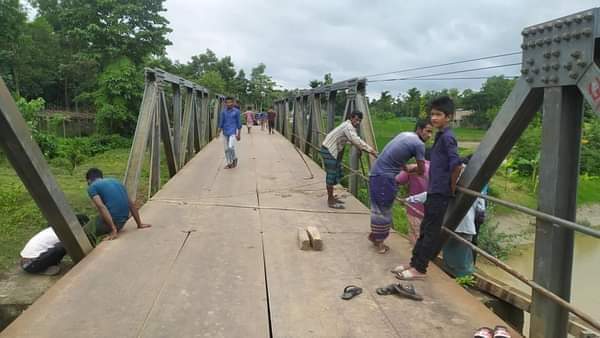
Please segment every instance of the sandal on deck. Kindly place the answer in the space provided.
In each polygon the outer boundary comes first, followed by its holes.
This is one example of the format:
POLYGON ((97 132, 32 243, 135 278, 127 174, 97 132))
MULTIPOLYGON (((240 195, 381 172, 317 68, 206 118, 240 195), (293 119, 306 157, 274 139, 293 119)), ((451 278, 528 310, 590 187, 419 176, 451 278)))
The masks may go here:
POLYGON ((426 276, 427 275, 420 275, 422 274, 417 275, 410 271, 410 268, 409 270, 405 270, 401 272, 396 274, 396 278, 400 280, 410 281, 413 280, 424 280, 426 276))
POLYGON ((493 332, 490 328, 486 327, 482 327, 478 329, 475 331, 473 338, 493 338, 493 332))
POLYGON ((341 298, 345 300, 349 300, 362 293, 362 288, 359 287, 354 285, 349 285, 345 287, 342 295, 341 298))
POLYGON ((397 292, 396 288, 395 290, 394 284, 387 285, 389 286, 378 288, 376 289, 376 293, 379 295, 389 295, 396 294, 397 292))
POLYGON ((504 326, 499 325, 495 327, 494 332, 493 338, 511 338, 511 336, 508 332, 507 328, 504 326))
POLYGON ((382 254, 386 254, 390 249, 390 247, 384 244, 382 244, 382 246, 378 248, 378 249, 377 253, 382 254))
POLYGON ((398 295, 399 295, 418 301, 422 301, 423 299, 422 295, 417 294, 413 285, 412 284, 406 285, 404 285, 400 283, 393 285, 398 295))
POLYGON ((345 208, 342 204, 335 202, 337 203, 332 204, 328 204, 329 208, 338 209, 345 209, 345 208))
POLYGON ((404 265, 402 264, 395 267, 391 270, 389 271, 392 272, 394 274, 398 274, 405 270, 407 270, 411 268, 410 265, 404 265))

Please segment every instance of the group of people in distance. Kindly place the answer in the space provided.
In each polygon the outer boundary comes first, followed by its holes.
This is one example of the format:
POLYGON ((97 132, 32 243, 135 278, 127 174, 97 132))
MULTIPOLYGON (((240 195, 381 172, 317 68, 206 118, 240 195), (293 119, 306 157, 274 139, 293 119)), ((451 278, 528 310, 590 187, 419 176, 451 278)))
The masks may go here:
MULTIPOLYGON (((459 158, 457 141, 450 125, 455 109, 452 99, 443 95, 430 103, 429 119, 417 121, 414 132, 403 132, 394 137, 379 154, 369 145, 359 137, 356 130, 360 125, 363 115, 360 111, 354 111, 349 115, 347 120, 328 133, 321 146, 320 152, 326 172, 327 203, 330 208, 344 209, 343 201, 334 196, 334 186, 339 183, 343 176, 341 165, 345 143, 350 144, 376 157, 369 174, 369 190, 371 209, 371 231, 368 238, 379 253, 384 254, 391 250, 385 243, 393 223, 392 211, 400 185, 407 185, 410 196, 403 201, 406 206, 409 225, 408 238, 413 247, 411 260, 392 269, 397 278, 403 280, 417 280, 426 278, 428 264, 442 251, 441 229, 445 213, 451 200, 454 196, 458 179, 469 158, 459 158), (425 145, 432 136, 434 127, 437 130, 432 147, 427 150, 425 145)), ((443 246, 444 254, 444 264, 455 276, 463 276, 473 273, 474 256, 470 248, 459 241, 451 239, 443 246)), ((483 219, 485 204, 482 199, 478 199, 457 228, 456 233, 468 240, 473 240, 483 219)))

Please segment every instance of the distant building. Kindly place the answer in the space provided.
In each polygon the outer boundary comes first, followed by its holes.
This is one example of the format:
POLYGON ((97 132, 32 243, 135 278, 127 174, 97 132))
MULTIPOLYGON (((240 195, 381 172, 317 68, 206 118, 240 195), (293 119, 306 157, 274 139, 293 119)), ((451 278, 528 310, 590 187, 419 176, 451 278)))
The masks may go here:
POLYGON ((460 126, 463 120, 467 117, 473 114, 474 112, 469 110, 457 109, 455 112, 454 117, 452 122, 454 126, 460 126))

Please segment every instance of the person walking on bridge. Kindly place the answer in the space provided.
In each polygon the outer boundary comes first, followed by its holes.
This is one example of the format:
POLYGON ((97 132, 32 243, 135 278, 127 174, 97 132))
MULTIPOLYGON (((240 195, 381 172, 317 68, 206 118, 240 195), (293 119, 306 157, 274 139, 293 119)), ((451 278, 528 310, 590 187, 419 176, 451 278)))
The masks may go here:
POLYGON ((406 164, 412 157, 416 159, 417 166, 411 170, 411 174, 423 176, 425 172, 425 143, 431 138, 432 127, 429 121, 418 121, 415 127, 415 132, 403 132, 399 134, 386 145, 372 167, 369 176, 369 190, 371 205, 371 232, 367 238, 377 247, 379 253, 384 254, 390 249, 383 243, 389 235, 393 221, 392 212, 398 188, 395 178, 402 170, 407 170, 406 164))
POLYGON ((227 97, 225 101, 226 106, 224 110, 220 112, 219 119, 219 125, 217 135, 220 135, 221 131, 223 132, 223 139, 225 151, 225 156, 227 164, 224 169, 229 169, 237 167, 238 159, 235 151, 236 141, 240 141, 241 137, 241 123, 240 110, 234 107, 234 99, 231 97, 227 97))
POLYGON ((350 118, 328 133, 323 142, 319 152, 323 158, 326 174, 326 185, 328 196, 328 207, 336 209, 344 209, 341 201, 335 198, 334 193, 334 186, 339 183, 342 177, 342 170, 341 166, 345 144, 350 143, 361 150, 369 153, 376 157, 378 152, 360 138, 356 131, 360 124, 363 118, 362 112, 358 111, 354 111, 350 114, 350 118))
POLYGON ((268 127, 269 134, 273 134, 273 130, 275 126, 275 122, 276 116, 277 114, 273 108, 270 108, 267 113, 268 127))
POLYGON ((249 135, 251 131, 251 128, 254 124, 254 114, 255 114, 250 106, 248 106, 246 112, 245 110, 244 114, 246 121, 247 131, 249 135))

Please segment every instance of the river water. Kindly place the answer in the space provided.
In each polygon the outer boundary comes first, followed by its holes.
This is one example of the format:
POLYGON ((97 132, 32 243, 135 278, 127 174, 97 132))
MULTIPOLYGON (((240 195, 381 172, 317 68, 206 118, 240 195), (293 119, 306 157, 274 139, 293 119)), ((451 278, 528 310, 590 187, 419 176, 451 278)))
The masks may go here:
MULTIPOLYGON (((575 240, 573 268, 572 275, 572 285, 571 302, 586 313, 599 320, 600 320, 600 240, 589 236, 576 234, 575 240)), ((519 253, 512 256, 504 262, 509 265, 526 276, 531 279, 533 270, 533 244, 520 246, 519 253)), ((531 289, 523 283, 496 267, 488 264, 481 264, 484 260, 478 257, 478 267, 493 276, 509 284, 530 294, 531 289)))

